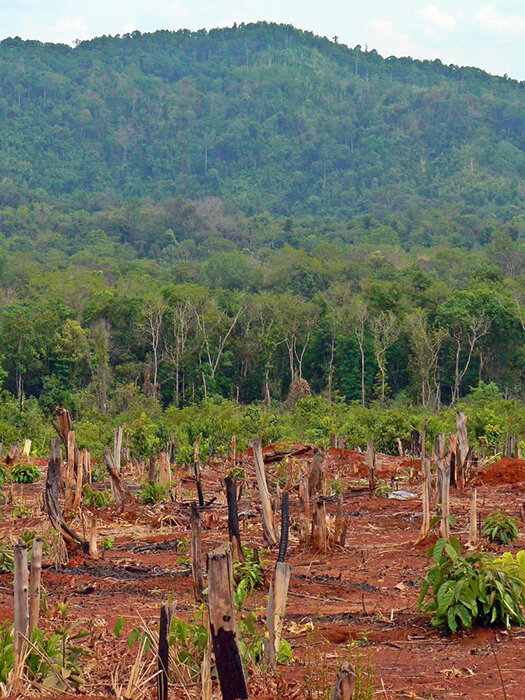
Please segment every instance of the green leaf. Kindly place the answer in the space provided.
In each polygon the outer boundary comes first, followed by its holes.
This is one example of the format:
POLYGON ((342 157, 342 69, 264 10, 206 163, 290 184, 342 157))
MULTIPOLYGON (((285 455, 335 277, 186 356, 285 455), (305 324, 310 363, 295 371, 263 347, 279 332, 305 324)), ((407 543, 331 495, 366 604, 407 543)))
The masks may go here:
POLYGON ((117 620, 113 630, 114 634, 118 639, 119 637, 122 629, 125 623, 125 618, 122 616, 117 620))

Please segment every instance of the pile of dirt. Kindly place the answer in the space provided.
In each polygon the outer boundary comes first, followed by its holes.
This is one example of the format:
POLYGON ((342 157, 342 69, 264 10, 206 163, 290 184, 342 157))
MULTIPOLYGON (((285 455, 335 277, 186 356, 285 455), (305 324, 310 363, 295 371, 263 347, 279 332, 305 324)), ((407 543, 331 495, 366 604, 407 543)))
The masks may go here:
POLYGON ((525 460, 506 457, 498 461, 493 463, 479 472, 472 482, 477 485, 492 485, 515 484, 522 484, 525 489, 525 460))

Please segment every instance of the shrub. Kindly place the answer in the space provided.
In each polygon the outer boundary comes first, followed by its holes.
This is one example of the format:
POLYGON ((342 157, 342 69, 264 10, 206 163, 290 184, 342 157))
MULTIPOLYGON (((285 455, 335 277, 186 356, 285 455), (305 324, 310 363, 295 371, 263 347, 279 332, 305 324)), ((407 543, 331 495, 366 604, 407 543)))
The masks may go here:
POLYGON ((83 505, 94 506, 98 508, 104 508, 112 502, 114 501, 110 490, 101 491, 97 491, 93 489, 86 483, 83 490, 83 505))
POLYGON ((8 472, 6 468, 3 464, 0 464, 0 489, 8 480, 8 476, 9 476, 8 472))
POLYGON ((145 504, 153 504, 161 500, 167 496, 167 492, 165 487, 157 483, 148 483, 143 485, 138 494, 139 499, 145 504))
POLYGON ((39 469, 35 465, 19 463, 19 464, 14 465, 11 471, 11 478, 14 483, 23 484, 31 484, 38 480, 42 475, 39 469))
POLYGON ((455 632, 462 627, 469 628, 475 623, 483 625, 502 623, 508 628, 513 624, 525 624, 523 610, 525 603, 525 551, 520 551, 515 558, 509 553, 505 553, 502 557, 496 558, 491 555, 475 552, 465 558, 461 554, 461 546, 457 538, 452 537, 448 540, 440 538, 430 552, 434 562, 427 573, 417 604, 420 610, 426 599, 430 598, 423 610, 432 614, 432 625, 440 630, 455 632))
POLYGON ((515 518, 504 512, 496 511, 483 520, 482 536, 490 541, 489 542, 507 545, 513 542, 517 539, 519 530, 518 522, 515 518))
POLYGON ((7 544, 3 541, 0 541, 0 572, 9 572, 13 573, 14 569, 14 556, 13 549, 7 544))

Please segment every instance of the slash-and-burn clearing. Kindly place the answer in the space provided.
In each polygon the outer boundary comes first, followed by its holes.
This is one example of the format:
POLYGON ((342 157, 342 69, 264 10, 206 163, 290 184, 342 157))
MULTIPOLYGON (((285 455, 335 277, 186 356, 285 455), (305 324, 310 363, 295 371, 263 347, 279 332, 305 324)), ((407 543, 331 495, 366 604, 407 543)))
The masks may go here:
MULTIPOLYGON (((235 556, 238 538, 246 552, 258 550, 265 581, 248 594, 236 612, 238 620, 254 611, 257 636, 266 639, 269 590, 279 552, 282 494, 289 494, 289 539, 284 561, 292 568, 289 585, 283 622, 282 637, 291 645, 291 653, 272 670, 263 648, 261 663, 246 661, 244 667, 249 698, 330 698, 342 663, 373 669, 370 678, 378 698, 521 698, 525 636, 522 628, 480 627, 447 636, 434 629, 417 605, 421 581, 427 569, 427 551, 439 536, 439 523, 421 540, 423 466, 421 458, 375 455, 372 471, 370 455, 341 447, 319 452, 306 445, 269 445, 262 449, 271 509, 265 514, 254 463, 255 448, 226 459, 201 460, 196 449, 196 467, 173 464, 164 477, 155 464, 127 462, 115 467, 122 491, 121 504, 96 505, 93 494, 108 491, 114 479, 90 485, 91 504, 65 508, 72 477, 63 461, 59 504, 68 526, 84 541, 84 548, 70 540, 65 548, 44 506, 48 461, 21 457, 17 461, 36 464, 43 473, 36 483, 6 485, 1 533, 4 543, 14 544, 30 532, 44 537, 40 629, 57 631, 64 620, 59 605, 67 600, 67 624, 87 634, 77 642, 86 650, 81 659, 82 683, 65 689, 63 694, 24 682, 19 697, 47 694, 57 698, 79 693, 88 697, 157 697, 158 689, 156 646, 161 606, 169 603, 170 614, 182 620, 192 621, 200 609, 192 569, 192 504, 198 504, 197 474, 204 505, 197 508, 202 534, 202 560, 206 585, 206 555, 230 541, 225 477, 234 479, 239 527, 232 546, 235 556), (138 498, 148 477, 165 478, 165 497, 148 505, 138 498), (149 629, 155 644, 140 657, 140 642, 130 647, 128 636, 135 629, 149 629), (262 527, 265 516, 273 519, 275 545, 269 546, 262 527)), ((517 516, 522 512, 525 461, 509 457, 485 466, 482 460, 472 465, 462 488, 450 487, 451 532, 466 546, 471 535, 471 483, 477 486, 477 516, 480 521, 492 511, 504 509, 517 516)), ((189 676, 171 654, 167 690, 169 698, 205 698, 200 674, 189 676)), ((0 574, 0 619, 13 622, 13 573, 0 574)), ((524 547, 522 533, 512 547, 489 546, 494 551, 517 551, 524 547)), ((211 698, 222 697, 212 668, 211 698)), ((209 611, 204 603, 201 620, 207 625, 209 611)), ((432 516, 437 504, 430 497, 432 516)))

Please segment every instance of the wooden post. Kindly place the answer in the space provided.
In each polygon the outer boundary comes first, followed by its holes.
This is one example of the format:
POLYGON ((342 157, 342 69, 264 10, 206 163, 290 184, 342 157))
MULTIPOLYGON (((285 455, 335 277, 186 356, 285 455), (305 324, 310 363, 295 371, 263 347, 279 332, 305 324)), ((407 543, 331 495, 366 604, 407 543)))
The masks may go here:
POLYGON ((450 525, 449 521, 450 511, 449 499, 450 485, 450 464, 445 461, 447 460, 440 460, 441 462, 442 475, 441 484, 442 489, 441 492, 441 521, 440 532, 442 537, 447 538, 450 536, 450 525))
POLYGON ((196 439, 194 445, 194 463, 193 463, 199 504, 200 508, 204 506, 204 500, 201 481, 200 456, 200 434, 196 439))
POLYGON ((323 467, 323 459, 321 453, 316 449, 314 452, 312 463, 308 475, 308 491, 309 499, 311 500, 322 491, 323 467))
POLYGON ((327 548, 327 536, 326 513, 326 509, 323 497, 319 497, 314 506, 312 518, 312 543, 316 550, 320 552, 325 552, 327 548))
POLYGON ((202 602, 203 598, 204 582, 202 563, 202 532, 199 512, 195 503, 192 503, 191 508, 190 522, 191 526, 191 560, 193 584, 194 595, 197 602, 202 602))
POLYGON ((84 449, 81 454, 76 446, 75 451, 75 467, 76 471, 75 476, 75 489, 72 504, 72 510, 76 510, 80 507, 82 498, 83 479, 84 473, 84 466, 83 462, 84 456, 84 449))
POLYGON ((456 484, 461 490, 464 486, 470 451, 469 448, 467 430, 467 417, 463 412, 457 411, 456 415, 457 437, 458 441, 456 461, 456 484))
POLYGON ((123 427, 117 427, 114 432, 114 443, 113 460, 116 471, 120 473, 121 467, 122 438, 123 438, 123 427))
POLYGON ((230 477, 226 477, 225 479, 228 511, 228 525, 229 539, 232 544, 233 559, 244 561, 244 557, 241 542, 239 529, 237 501, 235 481, 230 477))
POLYGON ((232 467, 235 467, 236 465, 237 458, 236 453, 236 435, 232 435, 232 467))
POLYGON ((96 517, 95 515, 89 515, 88 518, 88 540, 89 552, 90 556, 94 559, 99 559, 98 542, 98 531, 96 517))
POLYGON ((113 456, 108 448, 105 448, 104 458, 110 477, 110 484, 112 495, 117 505, 123 505, 126 499, 127 494, 122 483, 122 479, 120 473, 115 469, 113 461, 113 456))
POLYGON ((469 544, 474 547, 477 542, 478 538, 477 515, 477 491, 476 487, 472 487, 471 493, 470 504, 470 512, 469 535, 469 544))
POLYGON ((332 449, 337 447, 336 446, 337 438, 336 433, 331 433, 330 436, 330 446, 332 449))
POLYGON ((39 618, 41 591, 41 578, 42 562, 43 540, 40 538, 35 538, 33 541, 31 562, 30 585, 29 625, 29 635, 38 626, 39 618))
POLYGON ((298 524, 299 534, 299 540, 302 545, 307 545, 309 540, 311 512, 310 511, 310 504, 307 478, 305 474, 301 474, 299 478, 299 520, 298 524))
POLYGON ((343 496, 339 494, 338 504, 334 528, 334 542, 339 545, 344 547, 346 538, 347 528, 347 520, 344 516, 343 507, 343 496))
POLYGON ((223 700, 248 700, 248 694, 240 655, 237 643, 237 631, 233 598, 233 578, 231 545, 216 549, 208 555, 208 601, 210 624, 210 631, 212 639, 219 682, 223 700))
POLYGON ((61 462, 60 439, 54 437, 51 443, 51 452, 48 467, 45 492, 45 505, 51 524, 61 535, 66 542, 77 544, 85 547, 87 543, 68 526, 63 517, 59 502, 59 486, 61 462))
POLYGON ((170 467, 169 456, 167 452, 160 452, 158 457, 159 467, 159 484, 167 488, 171 482, 171 471, 170 467))
POLYGON ((356 683, 356 677, 348 662, 344 662, 339 670, 331 700, 352 700, 356 683))
POLYGON ((267 485, 262 450, 262 444, 260 440, 253 440, 252 445, 257 483, 262 505, 263 525, 263 530, 264 538, 271 547, 277 545, 277 539, 275 533, 271 501, 267 485))
POLYGON ((375 471, 376 459, 374 451, 372 442, 368 442, 367 447, 366 461, 367 465, 368 473, 369 491, 374 492, 375 490, 375 471))
POLYGON ((267 619, 268 639, 266 640, 264 649, 266 662, 271 669, 274 669, 276 664, 275 635, 275 597, 273 583, 273 579, 270 583, 267 611, 267 619))
POLYGON ((92 482, 91 459, 91 456, 88 450, 84 448, 82 457, 83 471, 83 479, 84 483, 91 484, 92 482))
POLYGON ((281 529, 277 562, 284 562, 287 552, 289 533, 289 493, 284 491, 281 501, 281 529))
POLYGON ((423 516, 420 534, 420 540, 424 539, 429 535, 430 529, 430 512, 431 490, 431 481, 430 460, 424 457, 422 460, 423 472, 424 470, 422 488, 422 502, 423 516))
POLYGON ((274 646, 276 655, 279 650, 282 633, 287 598, 291 574, 291 568, 289 564, 282 562, 277 562, 275 572, 274 601, 274 646))
POLYGON ((23 456, 29 456, 31 451, 31 447, 32 441, 29 439, 25 439, 23 448, 22 453, 23 456))
POLYGON ((64 482, 65 490, 64 512, 67 514, 73 508, 74 496, 76 487, 75 468, 76 440, 75 430, 70 430, 67 436, 67 456, 65 478, 64 482))
POLYGON ((338 448, 343 452, 345 449, 345 438, 344 436, 340 436, 338 439, 338 448))
POLYGON ((72 423, 69 412, 65 408, 55 407, 55 414, 56 420, 53 420, 53 426, 55 429, 66 450, 66 460, 67 458, 68 434, 72 429, 72 423))
POLYGON ((24 638, 28 636, 29 622, 28 579, 28 566, 27 547, 24 543, 14 546, 14 631, 15 679, 20 676, 23 663, 25 644, 24 638))
POLYGON ((157 664, 158 671, 157 682, 157 700, 168 700, 168 677, 169 655, 169 633, 168 610, 167 605, 161 605, 159 630, 157 664))
POLYGON ((151 455, 149 459, 148 474, 148 481, 153 484, 156 480, 157 457, 158 455, 151 455))
POLYGON ((398 451, 399 458, 404 456, 404 451, 401 439, 398 437, 396 440, 398 451))

